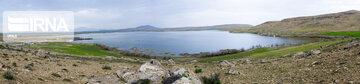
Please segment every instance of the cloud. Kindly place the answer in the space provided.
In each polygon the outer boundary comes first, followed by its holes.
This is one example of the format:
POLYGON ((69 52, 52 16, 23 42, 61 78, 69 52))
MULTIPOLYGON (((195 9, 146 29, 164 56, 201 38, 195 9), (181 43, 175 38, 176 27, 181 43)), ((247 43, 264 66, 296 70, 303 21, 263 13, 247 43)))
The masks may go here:
POLYGON ((27 11, 31 10, 38 11, 74 11, 75 15, 75 26, 80 27, 99 28, 103 29, 124 28, 135 27, 141 25, 152 25, 160 27, 170 27, 193 26, 215 25, 220 24, 250 24, 255 25, 260 24, 266 21, 279 20, 291 17, 306 16, 338 12, 350 10, 360 10, 360 0, 76 0, 72 1, 68 0, 53 0, 49 1, 39 0, 26 1, 16 0, 0 0, 0 12, 7 11, 27 11))

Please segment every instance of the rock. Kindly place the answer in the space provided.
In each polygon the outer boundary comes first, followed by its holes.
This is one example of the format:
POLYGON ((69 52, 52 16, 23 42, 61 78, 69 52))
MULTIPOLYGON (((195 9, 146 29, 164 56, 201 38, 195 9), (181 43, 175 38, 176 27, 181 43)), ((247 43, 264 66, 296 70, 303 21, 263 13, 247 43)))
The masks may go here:
POLYGON ((174 61, 171 59, 170 58, 167 62, 167 65, 175 65, 176 64, 175 61, 174 61))
POLYGON ((106 75, 108 76, 97 77, 91 78, 89 82, 86 84, 123 84, 123 82, 118 78, 114 75, 106 75))
POLYGON ((0 63, 0 69, 5 68, 5 63, 4 65, 1 61, 0 63))
POLYGON ((262 59, 259 63, 267 63, 266 59, 262 59))
POLYGON ((317 49, 315 49, 308 52, 312 55, 317 55, 321 53, 321 51, 317 49))
MULTIPOLYGON (((171 84, 201 84, 201 82, 199 78, 193 73, 191 73, 185 69, 183 68, 177 68, 175 69, 171 69, 170 72, 170 76, 179 76, 177 75, 183 76, 179 79, 178 79, 171 84)), ((169 78, 168 76, 167 80, 169 78)))
POLYGON ((44 50, 37 50, 33 52, 33 55, 36 57, 41 58, 45 58, 49 57, 49 52, 45 52, 44 50))
POLYGON ((239 71, 234 70, 230 69, 225 73, 228 74, 233 74, 234 75, 239 74, 239 71))
POLYGON ((118 77, 123 78, 127 77, 128 76, 136 74, 133 72, 129 72, 117 70, 115 73, 118 77))
POLYGON ((286 55, 282 55, 281 57, 291 57, 291 54, 284 54, 286 55))
POLYGON ((251 60, 247 59, 243 62, 246 63, 251 63, 251 60))
POLYGON ((146 79, 150 80, 151 84, 160 84, 164 77, 168 77, 168 73, 167 71, 163 69, 163 67, 159 61, 152 59, 151 61, 147 62, 140 66, 140 68, 136 71, 138 72, 133 72, 117 71, 115 72, 117 76, 125 79, 128 83, 132 83, 136 82, 140 79, 146 79))
POLYGON ((61 61, 57 58, 53 57, 49 57, 50 59, 50 61, 55 62, 61 61))
POLYGON ((295 53, 293 56, 293 57, 304 56, 306 54, 303 52, 297 52, 299 53, 295 53))
POLYGON ((236 65, 226 60, 223 60, 219 62, 218 66, 223 67, 234 67, 236 65))
POLYGON ((199 61, 195 60, 192 60, 191 63, 197 63, 199 61))
POLYGON ((201 84, 201 82, 199 83, 192 83, 188 78, 184 77, 181 78, 177 80, 170 84, 201 84))
POLYGON ((108 60, 115 60, 116 58, 117 57, 110 56, 106 56, 105 59, 108 60))
POLYGON ((141 65, 141 67, 139 69, 140 72, 144 72, 148 70, 156 70, 154 71, 164 70, 162 69, 163 67, 159 61, 157 60, 152 59, 151 61, 144 63, 146 64, 141 65))

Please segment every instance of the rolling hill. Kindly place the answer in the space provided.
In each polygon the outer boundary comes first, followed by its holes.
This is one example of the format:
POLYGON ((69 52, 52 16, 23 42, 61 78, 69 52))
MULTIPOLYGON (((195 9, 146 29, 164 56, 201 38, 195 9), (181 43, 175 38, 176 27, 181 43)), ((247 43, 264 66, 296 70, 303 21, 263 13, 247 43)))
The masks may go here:
MULTIPOLYGON (((256 33, 264 35, 304 35, 319 34, 329 32, 334 32, 355 31, 359 31, 360 29, 360 11, 355 10, 351 10, 349 11, 327 14, 312 16, 299 17, 284 19, 280 21, 269 21, 259 25, 253 27, 247 30, 245 30, 245 32, 249 32, 256 33)), ((231 32, 244 32, 244 30, 239 30, 237 31, 235 30, 231 32)))

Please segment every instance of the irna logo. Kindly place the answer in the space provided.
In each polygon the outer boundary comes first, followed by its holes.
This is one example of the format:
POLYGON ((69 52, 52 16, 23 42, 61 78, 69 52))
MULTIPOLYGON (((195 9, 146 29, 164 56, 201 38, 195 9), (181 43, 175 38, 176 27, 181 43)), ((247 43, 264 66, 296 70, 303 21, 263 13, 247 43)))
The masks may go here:
POLYGON ((71 41, 73 40, 74 28, 74 13, 70 11, 5 11, 3 14, 3 34, 4 41, 15 42, 48 42, 71 41))

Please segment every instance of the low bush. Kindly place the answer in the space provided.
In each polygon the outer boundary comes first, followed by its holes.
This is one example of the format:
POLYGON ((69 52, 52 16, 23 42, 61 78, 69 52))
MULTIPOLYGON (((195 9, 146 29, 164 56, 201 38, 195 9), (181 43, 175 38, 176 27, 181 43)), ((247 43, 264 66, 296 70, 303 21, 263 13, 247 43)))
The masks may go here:
POLYGON ((6 79, 10 80, 14 80, 14 75, 12 71, 8 70, 4 72, 3 77, 6 79))
POLYGON ((150 84, 150 80, 148 79, 140 79, 137 81, 130 84, 150 84))
POLYGON ((107 66, 103 66, 102 69, 105 70, 111 70, 111 67, 106 65, 107 66))
POLYGON ((221 84, 220 77, 220 73, 215 73, 217 74, 214 74, 209 77, 207 77, 203 76, 202 79, 203 83, 206 84, 221 84))
POLYGON ((55 77, 62 77, 60 75, 56 73, 52 73, 51 75, 55 77))
POLYGON ((201 73, 202 71, 202 69, 195 69, 195 73, 201 73))

